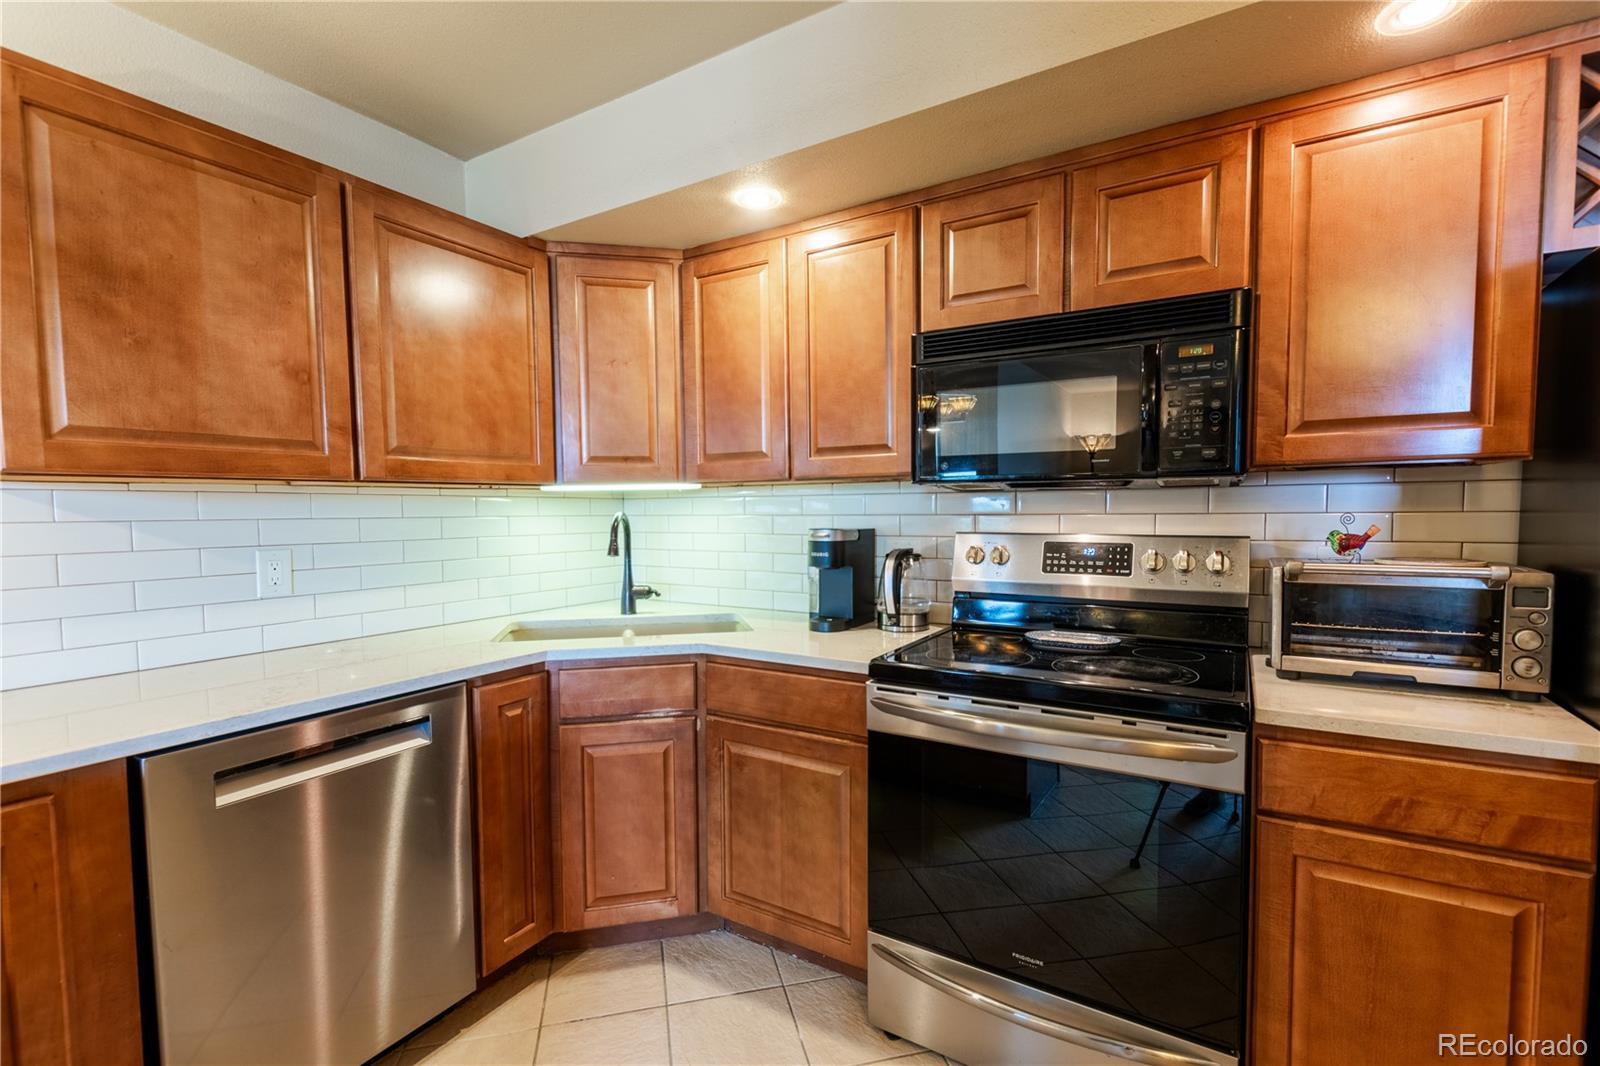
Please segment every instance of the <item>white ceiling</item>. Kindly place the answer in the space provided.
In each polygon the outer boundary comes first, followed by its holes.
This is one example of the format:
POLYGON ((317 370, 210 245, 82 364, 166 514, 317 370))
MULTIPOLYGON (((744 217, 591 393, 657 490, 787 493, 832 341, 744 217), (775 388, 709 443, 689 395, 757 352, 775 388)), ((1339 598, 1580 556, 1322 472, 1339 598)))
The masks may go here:
POLYGON ((548 0, 529 2, 292 0, 122 0, 121 6, 260 69, 380 121, 465 160, 632 91, 831 6, 831 2, 787 2, 780 0, 672 0, 668 2, 548 0))

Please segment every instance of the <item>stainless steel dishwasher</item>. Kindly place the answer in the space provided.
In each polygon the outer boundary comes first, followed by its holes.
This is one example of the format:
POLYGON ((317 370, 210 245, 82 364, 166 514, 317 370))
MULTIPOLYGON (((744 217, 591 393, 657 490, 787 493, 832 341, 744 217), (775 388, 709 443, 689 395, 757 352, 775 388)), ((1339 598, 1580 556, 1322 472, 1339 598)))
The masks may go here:
POLYGON ((164 1063, 355 1064, 364 1061, 474 990, 475 928, 464 687, 458 685, 140 758, 159 1040, 164 1063))

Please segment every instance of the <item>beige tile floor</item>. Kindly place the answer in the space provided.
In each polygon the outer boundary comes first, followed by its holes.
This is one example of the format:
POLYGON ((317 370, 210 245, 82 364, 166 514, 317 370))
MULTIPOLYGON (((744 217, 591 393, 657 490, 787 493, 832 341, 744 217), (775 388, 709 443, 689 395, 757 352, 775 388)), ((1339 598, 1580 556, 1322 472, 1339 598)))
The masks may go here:
POLYGON ((893 1061, 894 1066, 947 1066, 947 1060, 906 1041, 889 1039, 866 1020, 864 986, 852 979, 722 930, 690 936, 594 949, 526 962, 377 1060, 374 1066, 621 1066, 670 1063, 681 1066, 849 1066, 893 1061))

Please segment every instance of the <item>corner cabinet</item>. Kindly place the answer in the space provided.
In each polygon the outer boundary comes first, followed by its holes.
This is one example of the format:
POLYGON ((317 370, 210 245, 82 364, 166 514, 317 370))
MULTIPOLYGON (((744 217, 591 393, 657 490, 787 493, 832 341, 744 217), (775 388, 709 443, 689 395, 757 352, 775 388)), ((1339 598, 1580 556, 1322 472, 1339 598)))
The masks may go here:
POLYGON ((340 182, 331 170, 156 105, 8 54, 0 63, 0 419, 4 426, 3 472, 143 476, 178 475, 349 480, 354 476, 340 182))
POLYGON ((1379 96, 1297 114, 1263 126, 1258 261, 1260 299, 1255 358, 1253 464, 1258 467, 1520 457, 1530 453, 1540 264, 1541 176, 1546 59, 1540 57, 1439 78, 1379 96))
POLYGON ((1063 311, 1065 222, 1063 175, 1054 174, 925 203, 921 207, 921 330, 928 331, 1063 311))
MULTIPOLYGON (((1354 1062, 1438 1063, 1441 1034, 1475 1033, 1482 1038, 1556 1039, 1583 1034, 1594 880, 1596 784, 1594 771, 1553 765, 1492 765, 1471 756, 1370 741, 1273 731, 1259 741, 1253 916, 1253 1059, 1258 1066, 1354 1062)), ((1537 1056, 1539 1062, 1577 1062, 1575 1057, 1537 1056)))
POLYGON ((553 866, 551 824, 550 725, 546 674, 542 672, 486 683, 472 689, 472 734, 474 769, 474 810, 477 828, 480 943, 480 974, 489 974, 538 943, 555 929, 552 887, 553 866))
POLYGON ((911 338, 916 329, 915 211, 906 209, 856 219, 788 238, 788 316, 792 474, 795 479, 906 478, 911 470, 910 384, 911 338))
POLYGON ((119 760, 8 785, 0 793, 0 934, 0 1060, 18 1066, 98 1066, 109 1063, 137 1065, 143 1058, 126 763, 119 760))
POLYGON ((667 261, 559 255, 555 258, 556 350, 559 403, 561 480, 565 482, 674 480, 679 473, 677 302, 674 265, 667 261))
POLYGON ((697 719, 685 715, 559 725, 562 927, 569 931, 698 914, 697 719))
POLYGON ((784 241, 772 240, 689 259, 681 268, 683 344, 685 475, 691 481, 766 481, 787 479, 789 467, 788 377, 784 241))
POLYGON ((349 252, 362 479, 376 480, 532 483, 553 481, 556 474, 547 256, 520 240, 402 196, 362 184, 349 185, 349 252))
POLYGON ((1249 284, 1253 131, 1239 130, 1086 167, 1071 173, 1071 302, 1074 310, 1240 287, 1249 284))

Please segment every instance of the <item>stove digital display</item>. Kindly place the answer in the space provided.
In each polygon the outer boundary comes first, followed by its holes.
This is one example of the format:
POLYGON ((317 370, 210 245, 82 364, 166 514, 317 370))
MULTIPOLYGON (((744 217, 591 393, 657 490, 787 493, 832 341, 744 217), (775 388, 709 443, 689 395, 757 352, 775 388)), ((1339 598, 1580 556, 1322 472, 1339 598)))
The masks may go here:
POLYGON ((1104 542, 1092 543, 1046 541, 1043 548, 1042 572, 1048 574, 1081 574, 1101 576, 1131 576, 1133 545, 1129 543, 1104 542))

